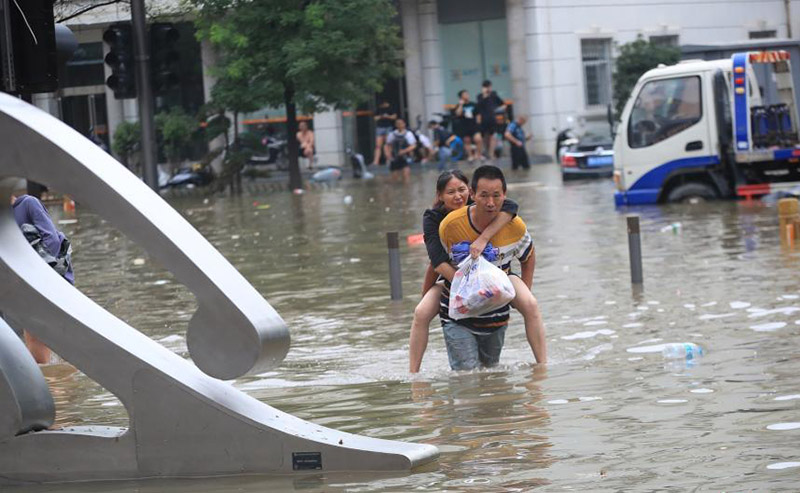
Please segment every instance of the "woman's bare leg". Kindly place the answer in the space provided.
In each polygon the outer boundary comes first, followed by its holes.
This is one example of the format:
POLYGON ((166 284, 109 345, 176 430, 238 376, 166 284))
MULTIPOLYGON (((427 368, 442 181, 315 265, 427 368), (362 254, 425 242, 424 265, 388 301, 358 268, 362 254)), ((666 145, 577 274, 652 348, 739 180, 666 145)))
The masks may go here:
POLYGON ((482 136, 479 132, 473 135, 473 139, 475 143, 476 147, 475 158, 482 160, 484 159, 483 150, 483 141, 482 136))
POLYGON ((45 364, 50 362, 51 353, 49 348, 40 340, 27 331, 24 332, 25 343, 35 360, 39 364, 45 364))
POLYGON ((535 357, 537 363, 547 363, 546 335, 542 317, 537 301, 525 283, 518 276, 509 276, 516 291, 516 295, 511 305, 520 312, 524 318, 526 337, 535 357))
POLYGON ((443 289, 441 285, 435 283, 425 294, 414 310, 414 315, 410 333, 409 350, 409 372, 414 373, 419 372, 423 356, 427 347, 429 332, 429 325, 439 311, 441 294, 443 289))
POLYGON ((378 165, 380 161, 381 153, 382 153, 385 139, 385 136, 376 136, 374 156, 373 165, 378 165))
POLYGON ((474 154, 474 148, 472 144, 472 140, 471 136, 464 136, 463 139, 464 147, 468 162, 471 162, 475 159, 474 154))

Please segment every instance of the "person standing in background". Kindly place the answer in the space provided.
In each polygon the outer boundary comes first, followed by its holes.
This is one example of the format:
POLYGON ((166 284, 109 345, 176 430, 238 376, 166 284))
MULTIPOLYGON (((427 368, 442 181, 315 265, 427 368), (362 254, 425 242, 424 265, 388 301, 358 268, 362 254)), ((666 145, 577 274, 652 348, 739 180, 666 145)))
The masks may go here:
POLYGON ((504 102, 492 88, 492 84, 490 80, 485 80, 482 84, 481 91, 477 98, 477 121, 483 140, 486 144, 487 158, 493 159, 496 144, 497 122, 497 115, 505 111, 506 107, 504 102))
POLYGON ((386 142, 387 136, 392 132, 395 127, 395 122, 398 117, 397 113, 392 107, 388 101, 381 100, 377 107, 374 119, 376 123, 376 135, 374 156, 372 165, 378 165, 386 142))
POLYGON ((511 145, 511 153, 512 169, 517 169, 521 167, 525 169, 530 169, 529 161, 525 145, 526 141, 531 139, 531 135, 526 135, 523 127, 527 120, 525 116, 518 116, 515 121, 508 125, 504 135, 511 145))
POLYGON ((459 101, 455 109, 457 128, 456 134, 463 139, 466 150, 468 162, 472 162, 478 159, 483 159, 482 152, 482 140, 476 118, 476 104, 470 100, 469 92, 465 89, 458 92, 459 101))
POLYGON ((313 169, 315 149, 315 141, 314 132, 310 130, 307 122, 302 120, 299 124, 299 130, 296 135, 300 149, 300 157, 308 160, 308 169, 313 169))

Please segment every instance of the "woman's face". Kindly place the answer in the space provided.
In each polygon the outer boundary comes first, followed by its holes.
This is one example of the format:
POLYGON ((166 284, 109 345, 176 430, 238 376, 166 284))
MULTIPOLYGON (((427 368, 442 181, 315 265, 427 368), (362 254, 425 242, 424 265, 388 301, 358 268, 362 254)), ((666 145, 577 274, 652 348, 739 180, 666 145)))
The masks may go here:
POLYGON ((466 205, 469 194, 469 190, 467 184, 455 177, 452 177, 444 189, 440 194, 439 198, 449 212, 460 208, 466 205))

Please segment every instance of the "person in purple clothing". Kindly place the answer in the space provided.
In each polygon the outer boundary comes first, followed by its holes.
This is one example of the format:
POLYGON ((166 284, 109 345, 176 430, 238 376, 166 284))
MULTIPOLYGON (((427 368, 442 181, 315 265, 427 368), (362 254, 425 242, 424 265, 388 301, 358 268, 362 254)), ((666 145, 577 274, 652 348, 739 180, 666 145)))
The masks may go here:
MULTIPOLYGON (((57 229, 44 205, 35 197, 25 194, 24 180, 16 186, 11 196, 11 203, 16 222, 29 240, 38 233, 38 239, 44 248, 40 251, 40 255, 49 255, 48 260, 53 259, 49 262, 70 284, 74 284, 74 274, 72 268, 69 249, 69 243, 64 234, 57 229)), ((50 361, 50 350, 44 343, 34 336, 25 331, 24 338, 27 345, 37 363, 46 363, 50 361)))

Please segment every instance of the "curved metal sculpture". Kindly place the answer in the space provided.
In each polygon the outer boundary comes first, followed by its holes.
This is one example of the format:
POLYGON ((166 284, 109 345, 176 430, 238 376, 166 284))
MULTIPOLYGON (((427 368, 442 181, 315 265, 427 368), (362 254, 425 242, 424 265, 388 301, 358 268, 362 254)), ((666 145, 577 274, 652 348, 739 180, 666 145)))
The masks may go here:
POLYGON ((0 441, 7 440, 18 434, 46 429, 53 424, 55 413, 55 405, 47 384, 38 366, 18 335, 8 326, 4 320, 0 319, 0 441))
MULTIPOLYGON (((16 98, 0 93, 0 178, 21 177, 46 184, 74 196, 144 248, 196 296, 199 307, 189 323, 187 342, 195 367, 103 309, 56 274, 26 243, 7 207, 0 215, 0 309, 14 325, 21 324, 65 359, 119 398, 129 413, 130 428, 78 427, 62 430, 28 432, 13 437, 0 433, 0 483, 271 473, 306 469, 403 471, 437 459, 438 450, 433 446, 366 438, 321 427, 272 408, 220 380, 266 370, 281 363, 289 348, 289 332, 282 319, 237 270, 170 206, 105 152, 57 119, 16 98)), ((0 197, 10 196, 9 180, 0 181, 0 197)))

